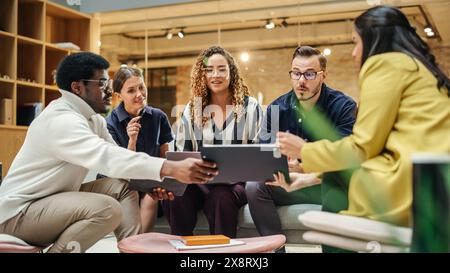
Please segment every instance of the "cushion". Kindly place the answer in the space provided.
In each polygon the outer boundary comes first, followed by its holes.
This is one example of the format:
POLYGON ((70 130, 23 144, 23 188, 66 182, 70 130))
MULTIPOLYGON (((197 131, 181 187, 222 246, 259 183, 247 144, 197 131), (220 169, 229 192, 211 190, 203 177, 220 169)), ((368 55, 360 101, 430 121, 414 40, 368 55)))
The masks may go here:
POLYGON ((25 246, 29 246, 26 242, 16 237, 6 234, 0 234, 0 243, 5 243, 19 245, 25 246))
MULTIPOLYGON (((280 217, 282 225, 282 230, 308 230, 305 226, 298 221, 298 215, 312 210, 321 211, 321 205, 307 204, 295 204, 297 205, 281 206, 277 207, 278 213, 280 217)), ((255 228, 253 220, 250 213, 248 203, 243 209, 239 215, 239 227, 244 228, 255 228)))
POLYGON ((384 244, 402 246, 408 246, 411 244, 412 234, 412 230, 408 228, 394 226, 389 224, 364 218, 319 211, 309 211, 298 216, 298 219, 307 227, 314 230, 356 239, 361 239, 365 241, 375 241, 384 244))
POLYGON ((10 252, 15 253, 31 253, 40 252, 41 250, 40 248, 28 245, 27 243, 20 239, 16 237, 6 234, 0 234, 0 253, 10 252))
POLYGON ((375 241, 367 241, 355 239, 327 233, 315 231, 308 231, 303 234, 303 239, 311 243, 316 244, 322 244, 334 247, 360 252, 383 253, 398 253, 409 252, 409 248, 402 246, 395 246, 391 245, 381 244, 375 241))

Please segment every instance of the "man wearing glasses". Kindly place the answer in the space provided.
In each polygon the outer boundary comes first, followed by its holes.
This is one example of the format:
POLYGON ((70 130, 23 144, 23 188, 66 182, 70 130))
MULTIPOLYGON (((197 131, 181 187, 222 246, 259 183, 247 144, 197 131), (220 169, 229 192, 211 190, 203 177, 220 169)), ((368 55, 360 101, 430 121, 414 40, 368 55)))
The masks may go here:
MULTIPOLYGON (((308 46, 299 46, 294 52, 289 75, 292 87, 291 91, 279 97, 268 106, 262 125, 260 136, 260 143, 276 143, 276 133, 280 131, 289 132, 309 141, 316 141, 322 139, 334 140, 351 134, 353 125, 356 119, 356 104, 352 99, 341 92, 332 89, 325 84, 327 59, 318 50, 308 46)), ((300 161, 294 160, 289 160, 289 168, 292 184, 281 184, 274 182, 263 183, 259 182, 246 182, 246 192, 251 214, 258 231, 263 236, 283 233, 280 218, 275 207, 296 204, 322 204, 322 198, 324 210, 332 211, 345 209, 347 196, 337 203, 334 194, 327 194, 335 187, 339 187, 339 183, 345 183, 340 175, 335 173, 325 175, 322 180, 315 174, 303 174, 300 161)))
POLYGON ((0 232, 15 236, 32 245, 43 247, 51 246, 48 252, 83 252, 113 230, 118 240, 140 233, 141 227, 137 192, 129 190, 126 179, 149 179, 161 181, 164 176, 171 176, 184 183, 204 183, 213 179, 217 172, 214 164, 195 159, 189 159, 176 162, 150 156, 144 153, 137 153, 118 146, 108 132, 104 118, 98 114, 107 112, 111 104, 111 84, 107 72, 109 64, 103 57, 89 52, 84 52, 67 56, 59 65, 57 75, 57 83, 62 95, 60 99, 51 102, 29 127, 24 144, 14 160, 9 171, 0 188, 0 232), (89 169, 111 177, 82 184, 89 169))

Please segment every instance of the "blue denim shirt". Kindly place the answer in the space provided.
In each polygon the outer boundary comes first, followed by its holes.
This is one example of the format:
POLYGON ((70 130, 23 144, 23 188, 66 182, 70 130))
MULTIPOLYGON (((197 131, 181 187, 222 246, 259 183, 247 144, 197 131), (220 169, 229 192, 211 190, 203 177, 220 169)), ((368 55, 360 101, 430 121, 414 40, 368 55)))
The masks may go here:
MULTIPOLYGON (((140 122, 142 126, 137 138, 136 149, 137 152, 144 152, 151 156, 160 157, 160 146, 173 140, 173 134, 166 114, 159 109, 148 106, 145 106, 143 115, 140 122)), ((117 107, 106 118, 108 130, 117 144, 122 147, 127 148, 129 139, 126 130, 127 125, 132 118, 125 110, 123 103, 122 103, 117 107)))
POLYGON ((323 84, 319 98, 313 109, 324 119, 319 122, 316 117, 303 110, 295 93, 293 90, 281 96, 271 103, 268 107, 261 126, 260 139, 260 143, 274 143, 276 139, 276 134, 278 131, 289 132, 298 136, 308 141, 314 141, 322 139, 336 140, 352 133, 352 129, 356 119, 357 106, 353 99, 339 91, 334 90, 323 84), (279 115, 277 119, 275 110, 278 106, 279 115), (328 130, 319 130, 327 127, 326 123, 328 123, 328 130), (331 134, 326 132, 335 131, 331 134))

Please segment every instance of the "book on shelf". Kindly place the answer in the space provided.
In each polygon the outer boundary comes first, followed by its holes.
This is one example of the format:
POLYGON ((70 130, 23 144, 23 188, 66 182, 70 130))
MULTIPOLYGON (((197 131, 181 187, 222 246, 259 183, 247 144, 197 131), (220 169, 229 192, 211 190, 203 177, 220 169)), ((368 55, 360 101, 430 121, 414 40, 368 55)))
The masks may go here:
POLYGON ((54 43, 55 46, 62 49, 76 50, 79 51, 80 49, 81 48, 77 45, 71 42, 63 42, 59 43, 54 43))
POLYGON ((0 102, 0 124, 7 125, 13 125, 13 120, 12 122, 13 116, 13 103, 12 99, 3 98, 0 102))

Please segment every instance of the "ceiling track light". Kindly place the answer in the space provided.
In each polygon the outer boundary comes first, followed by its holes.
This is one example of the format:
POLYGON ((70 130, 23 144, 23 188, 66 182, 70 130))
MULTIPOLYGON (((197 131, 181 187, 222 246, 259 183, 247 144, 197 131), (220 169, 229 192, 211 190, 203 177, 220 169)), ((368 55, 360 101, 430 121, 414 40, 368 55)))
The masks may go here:
POLYGON ((430 31, 425 34, 429 37, 434 37, 435 35, 436 34, 432 31, 430 31))
POLYGON ((271 20, 267 20, 265 26, 266 29, 271 29, 275 28, 275 25, 273 21, 271 20))
POLYGON ((424 27, 424 31, 428 37, 434 37, 435 35, 435 33, 433 29, 430 25, 427 25, 424 27))
POLYGON ((178 35, 179 39, 180 37, 181 39, 185 37, 185 35, 184 28, 181 28, 177 35, 178 35))
POLYGON ((165 37, 169 40, 173 38, 173 33, 169 30, 171 29, 167 29, 165 35, 165 37))

